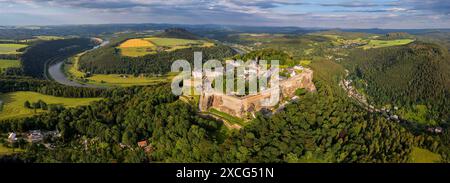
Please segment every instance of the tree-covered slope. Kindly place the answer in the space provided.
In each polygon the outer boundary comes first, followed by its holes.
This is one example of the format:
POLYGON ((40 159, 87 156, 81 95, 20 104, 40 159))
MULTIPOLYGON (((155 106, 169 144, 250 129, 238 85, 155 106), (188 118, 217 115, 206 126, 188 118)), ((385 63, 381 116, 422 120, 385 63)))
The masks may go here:
POLYGON ((405 106, 420 104, 426 104, 439 111, 444 115, 446 110, 448 114, 450 83, 450 58, 446 49, 434 44, 424 43, 419 42, 403 46, 364 50, 366 51, 358 50, 353 52, 350 56, 348 63, 351 67, 358 78, 362 78, 367 84, 364 88, 370 97, 371 101, 377 104, 386 104, 388 103, 405 106))
POLYGON ((50 64, 54 61, 59 61, 64 59, 75 54, 91 48, 95 46, 89 38, 74 38, 70 39, 66 39, 50 41, 39 43, 27 49, 25 53, 21 57, 24 73, 29 76, 40 78, 44 78, 46 64, 50 64))

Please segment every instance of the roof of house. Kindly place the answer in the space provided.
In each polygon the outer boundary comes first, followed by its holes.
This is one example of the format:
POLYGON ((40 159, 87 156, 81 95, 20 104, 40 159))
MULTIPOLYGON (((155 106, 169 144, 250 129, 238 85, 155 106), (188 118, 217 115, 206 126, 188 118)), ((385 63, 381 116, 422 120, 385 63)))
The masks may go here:
POLYGON ((138 142, 138 146, 140 147, 144 147, 147 146, 147 141, 145 140, 143 141, 138 142))

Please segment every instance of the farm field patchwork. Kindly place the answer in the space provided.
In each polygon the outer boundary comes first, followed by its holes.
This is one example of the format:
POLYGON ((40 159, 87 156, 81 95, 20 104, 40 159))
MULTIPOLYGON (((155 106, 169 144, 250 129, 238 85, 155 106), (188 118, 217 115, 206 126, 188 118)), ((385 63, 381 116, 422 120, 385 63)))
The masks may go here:
POLYGON ((18 54, 21 52, 17 52, 17 50, 28 46, 29 45, 21 44, 0 44, 0 54, 18 54))
POLYGON ((120 49, 123 56, 136 57, 157 53, 159 51, 176 51, 174 50, 189 48, 194 46, 201 47, 211 47, 215 45, 214 43, 208 42, 201 40, 193 40, 185 39, 169 38, 149 37, 147 38, 140 38, 130 39, 121 44, 118 48, 120 49))
POLYGON ((92 102, 101 100, 101 98, 72 98, 58 97, 47 95, 42 94, 35 92, 31 92, 28 91, 24 92, 17 92, 7 93, 0 95, 0 101, 2 101, 2 107, 0 113, 0 120, 19 117, 23 117, 30 116, 36 114, 46 112, 38 108, 35 113, 34 109, 25 108, 24 104, 27 100, 31 103, 41 100, 48 104, 59 104, 65 107, 74 107, 78 106, 87 105, 92 102))
POLYGON ((21 66, 19 65, 21 65, 19 60, 6 60, 0 59, 0 74, 4 69, 9 68, 17 68, 21 66))

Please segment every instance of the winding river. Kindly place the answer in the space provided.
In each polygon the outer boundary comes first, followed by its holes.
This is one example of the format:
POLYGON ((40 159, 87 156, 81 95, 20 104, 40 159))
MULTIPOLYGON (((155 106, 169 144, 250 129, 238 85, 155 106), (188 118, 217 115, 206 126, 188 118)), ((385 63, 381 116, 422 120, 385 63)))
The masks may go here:
MULTIPOLYGON (((82 84, 72 80, 68 78, 66 74, 63 72, 63 68, 64 60, 61 60, 48 67, 48 74, 50 77, 50 78, 59 83, 64 85, 78 87, 98 88, 104 88, 104 86, 100 86, 88 84, 82 84)), ((104 46, 108 44, 110 42, 108 41, 104 41, 104 42, 88 51, 91 51, 104 46)))

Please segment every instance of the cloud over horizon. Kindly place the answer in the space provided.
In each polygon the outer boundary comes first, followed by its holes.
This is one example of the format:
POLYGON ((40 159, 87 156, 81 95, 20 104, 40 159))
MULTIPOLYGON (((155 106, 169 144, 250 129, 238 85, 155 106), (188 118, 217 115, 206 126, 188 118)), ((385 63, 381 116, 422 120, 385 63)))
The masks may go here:
POLYGON ((332 1, 322 0, 314 1, 282 0, 250 0, 246 1, 232 0, 73 0, 69 1, 63 0, 0 0, 0 6, 4 7, 0 13, 0 25, 48 25, 71 24, 128 23, 172 23, 195 24, 221 24, 267 26, 327 27, 348 28, 450 28, 450 4, 444 0, 377 0, 373 1, 353 0, 336 0, 332 1))

